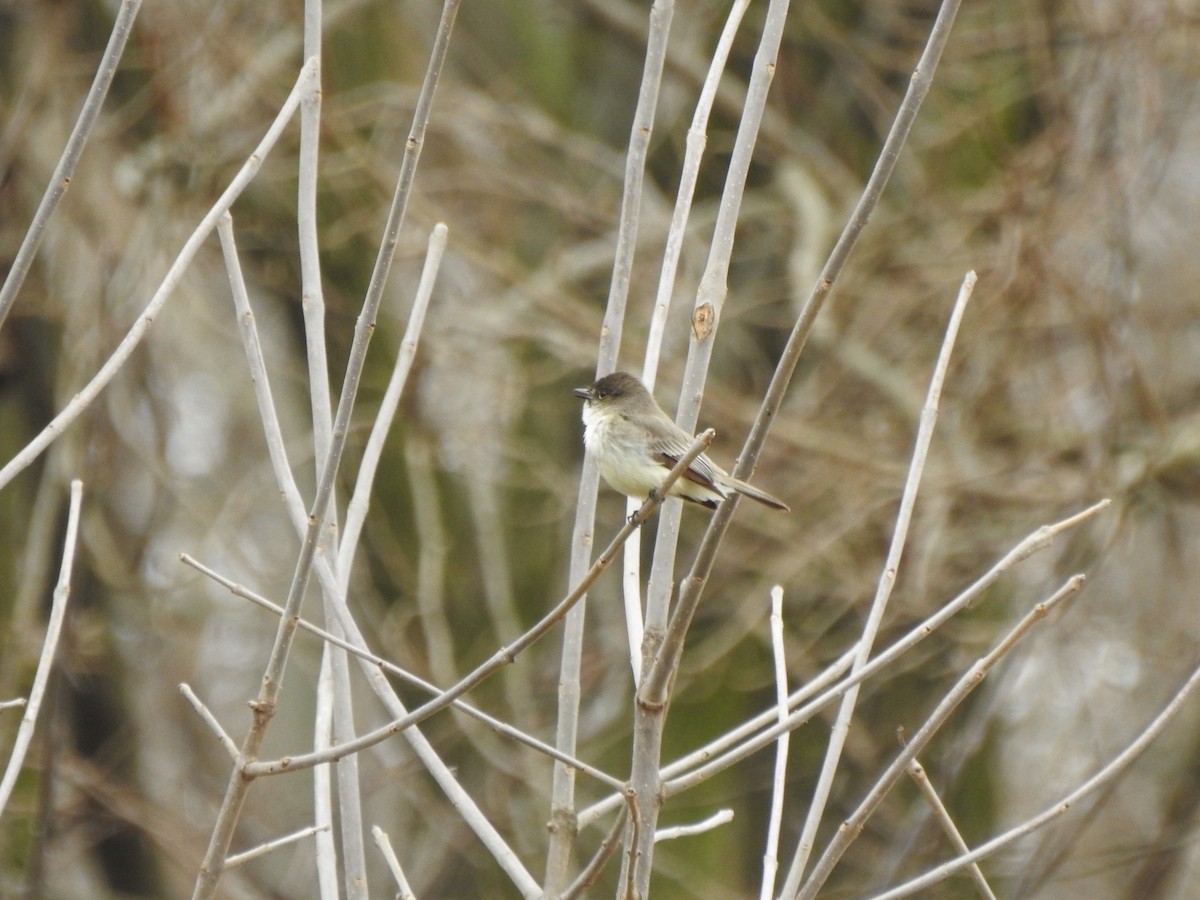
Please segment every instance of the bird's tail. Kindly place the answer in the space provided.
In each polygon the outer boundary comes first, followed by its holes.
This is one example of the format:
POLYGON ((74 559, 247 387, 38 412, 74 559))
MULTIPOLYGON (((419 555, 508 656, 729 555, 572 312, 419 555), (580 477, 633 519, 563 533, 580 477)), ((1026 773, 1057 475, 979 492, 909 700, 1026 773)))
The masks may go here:
POLYGON ((741 480, 726 476, 725 481, 728 487, 745 496, 772 508, 784 511, 790 511, 789 507, 779 499, 741 480))

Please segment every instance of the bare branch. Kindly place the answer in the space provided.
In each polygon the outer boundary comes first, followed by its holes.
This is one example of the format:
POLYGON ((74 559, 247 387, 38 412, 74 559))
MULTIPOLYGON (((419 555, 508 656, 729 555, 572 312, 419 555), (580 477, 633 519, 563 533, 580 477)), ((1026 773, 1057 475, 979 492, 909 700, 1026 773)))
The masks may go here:
MULTIPOLYGON (((767 833, 763 856, 764 864, 760 900, 769 900, 773 898, 778 866, 778 849, 784 802, 790 737, 790 731, 778 737, 767 833)), ((783 586, 776 585, 771 592, 770 632, 774 663, 777 700, 777 715, 780 722, 786 721, 789 706, 786 653, 783 630, 783 586)))
POLYGON ((448 229, 444 223, 438 223, 430 233, 424 265, 396 362, 360 462, 353 493, 347 509, 346 521, 338 554, 338 572, 343 594, 348 583, 354 555, 369 506, 371 490, 384 445, 415 358, 424 321, 448 238, 448 229))
POLYGON ((967 854, 958 857, 917 878, 875 896, 870 900, 891 900, 912 895, 943 880, 949 876, 1007 846, 1068 812, 1085 797, 1112 782, 1148 748, 1180 711, 1188 697, 1200 683, 1200 666, 1188 676, 1184 683, 1161 711, 1120 754, 1077 788, 1046 808, 1043 812, 986 842, 967 854))
POLYGON ((371 828, 374 841, 384 858, 396 882, 399 889, 397 900, 415 900, 415 895, 404 873, 400 863, 392 847, 389 837, 383 829, 376 825, 371 828))
POLYGON ((327 829, 328 826, 309 826, 294 833, 271 840, 249 850, 229 856, 226 861, 226 867, 233 867, 260 857, 276 849, 291 844, 327 829))
POLYGON ((70 487, 70 502, 62 558, 57 585, 53 593, 51 609, 46 628, 46 633, 34 678, 4 775, 0 782, 0 815, 4 810, 23 764, 33 733, 53 664, 70 594, 70 579, 78 537, 82 500, 82 481, 73 480, 70 487))
POLYGON ((656 843, 705 833, 733 820, 735 814, 729 809, 722 809, 702 821, 689 825, 676 826, 660 829, 656 832, 654 839, 656 843))
POLYGON ((234 178, 185 243, 157 290, 137 320, 106 362, 93 377, 51 421, 45 428, 0 470, 0 488, 4 487, 18 474, 26 468, 89 406, 123 366, 146 333, 190 265, 196 253, 226 212, 258 172, 266 156, 276 143, 294 113, 316 68, 307 63, 301 70, 293 88, 266 134, 234 178))
POLYGON ((232 760, 236 760, 238 753, 237 745, 219 723, 215 716, 200 699, 189 685, 181 682, 179 689, 182 695, 188 700, 204 722, 217 738, 229 755, 232 760))
MULTIPOLYGON (((932 784, 924 768, 915 756, 907 770, 931 809, 940 826, 958 852, 964 854, 969 852, 969 848, 953 820, 951 815, 932 784)), ((973 863, 968 868, 968 872, 980 895, 987 900, 997 900, 978 864, 973 863)))
MULTIPOLYGON (((853 672, 863 668, 868 662, 889 601, 907 541, 908 532, 937 418, 940 395, 960 325, 976 281, 973 270, 964 278, 946 330, 921 416, 909 470, 901 497, 897 518, 888 552, 873 601, 859 642, 853 672)), ((794 895, 802 878, 840 761, 842 751, 857 704, 858 690, 856 685, 844 695, 830 738, 826 754, 799 842, 783 890, 787 896, 794 895)))
MULTIPOLYGON (((624 782, 575 757, 571 757, 551 746, 461 700, 455 700, 452 706, 496 731, 566 765, 579 770, 618 791, 623 790, 624 782)), ((434 696, 441 696, 443 689, 344 638, 339 637, 302 618, 298 621, 300 628, 329 643, 346 651, 434 696)), ((231 593, 279 616, 283 613, 283 608, 249 589, 228 579, 186 554, 181 554, 180 560, 225 587, 231 593)))
POLYGON ((1063 600, 1073 595, 1084 585, 1084 575, 1074 575, 1048 599, 1036 605, 986 656, 975 663, 960 679, 937 706, 934 711, 880 778, 853 814, 841 825, 801 890, 796 895, 799 900, 811 900, 824 884, 836 863, 861 832, 866 821, 918 754, 928 743, 959 705, 983 680, 996 663, 1006 655, 1029 630, 1063 600))
POLYGON ((97 71, 74 126, 28 229, 11 263, 9 271, 0 290, 0 328, 6 320, 44 238, 49 220, 69 187, 79 160, 104 103, 141 5, 142 0, 121 0, 108 43, 99 63, 97 71))

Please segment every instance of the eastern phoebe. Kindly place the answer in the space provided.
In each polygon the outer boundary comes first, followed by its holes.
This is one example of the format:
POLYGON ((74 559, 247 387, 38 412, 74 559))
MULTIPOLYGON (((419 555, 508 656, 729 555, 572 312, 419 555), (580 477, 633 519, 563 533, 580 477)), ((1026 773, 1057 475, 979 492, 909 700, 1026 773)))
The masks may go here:
MULTIPOLYGON (((600 473, 612 488, 635 499, 643 499, 660 486, 669 471, 685 453, 694 440, 664 413, 645 386, 637 377, 625 372, 615 372, 601 378, 588 388, 576 388, 573 393, 584 401, 585 447, 597 460, 600 473)), ((668 494, 713 509, 733 491, 776 509, 789 510, 780 500, 728 474, 702 453, 672 486, 668 494)))

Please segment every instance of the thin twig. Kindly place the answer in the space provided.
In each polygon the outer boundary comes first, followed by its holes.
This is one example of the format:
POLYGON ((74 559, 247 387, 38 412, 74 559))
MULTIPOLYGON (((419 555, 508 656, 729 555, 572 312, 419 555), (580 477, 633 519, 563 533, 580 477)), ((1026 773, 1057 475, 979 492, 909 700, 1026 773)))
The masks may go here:
POLYGON ((317 218, 317 199, 322 98, 321 81, 321 53, 322 3, 318 0, 304 0, 303 58, 313 60, 316 68, 312 88, 303 98, 300 111, 300 143, 297 161, 297 223, 299 256, 301 275, 301 307, 304 321, 315 456, 317 466, 323 465, 331 443, 332 406, 325 332, 325 305, 323 291, 317 218))
MULTIPOLYGON (((937 419, 939 400, 960 325, 976 281, 975 273, 971 270, 964 278, 944 336, 919 422, 918 432, 888 551, 872 604, 859 641, 853 672, 863 668, 868 662, 892 592, 907 541, 907 537, 937 419)), ((859 689, 856 685, 844 695, 830 737, 827 750, 800 838, 783 889, 785 895, 794 896, 802 879, 840 762, 843 748, 857 704, 859 689)))
POLYGON ((211 711, 200 699, 189 685, 181 682, 179 689, 182 695, 188 700, 204 722, 217 738, 229 755, 232 761, 237 759, 238 749, 236 744, 224 729, 211 711))
MULTIPOLYGON (((321 84, 323 3, 319 0, 304 0, 303 58, 316 61, 317 70, 311 89, 303 99, 300 112, 300 143, 297 164, 297 224, 301 280, 301 305, 304 322, 309 396, 313 427, 314 462, 318 476, 327 463, 332 440, 332 405, 325 328, 325 313, 317 216, 317 204, 322 98, 321 84)), ((336 769, 343 880, 348 900, 368 900, 365 841, 357 760, 336 769)), ((315 742, 341 742, 354 737, 354 698, 350 687, 348 664, 343 653, 325 645, 317 685, 315 742), (328 729, 325 725, 324 714, 332 716, 328 729)), ((337 856, 333 831, 321 831, 316 842, 316 859, 321 897, 336 898, 337 856)), ((333 796, 331 773, 325 770, 314 777, 314 814, 318 822, 331 821, 333 796)), ((323 542, 325 553, 331 555, 337 543, 337 505, 335 500, 328 506, 323 542)), ((327 591, 322 594, 325 606, 337 602, 327 591)))
POLYGON ((398 356, 361 458, 353 492, 347 511, 345 525, 338 553, 338 574, 344 592, 348 584, 354 556, 369 506, 371 490, 385 443, 414 361, 425 317, 448 239, 448 230, 445 224, 438 222, 430 233, 424 264, 398 356))
MULTIPOLYGON (((918 759, 914 758, 906 770, 913 780, 932 811, 935 818, 958 853, 964 854, 969 852, 969 847, 961 834, 948 810, 918 759)), ((980 895, 987 900, 996 900, 996 897, 977 863, 972 863, 968 868, 968 872, 980 895)))
POLYGON ((140 7, 142 0, 122 0, 116 16, 111 34, 75 124, 22 242, 11 262, 9 271, 0 290, 0 328, 6 320, 44 238, 49 220, 69 187, 79 160, 104 103, 140 7))
POLYGON ((4 810, 21 769, 34 732, 36 722, 54 661, 57 645, 63 626, 71 588, 70 580, 78 537, 82 499, 82 482, 75 480, 71 482, 69 510, 58 581, 53 593, 51 608, 42 649, 33 681, 4 775, 0 782, 0 815, 4 810))
POLYGON ((233 867, 263 856, 276 849, 294 843, 307 837, 319 833, 327 827, 314 825, 264 843, 246 851, 229 856, 226 861, 226 868, 233 867))
POLYGON ((396 882, 399 890, 396 900, 415 900, 416 896, 406 877, 402 867, 395 853, 388 836, 384 830, 377 825, 373 825, 371 830, 374 841, 396 882))
POLYGON ((573 900, 584 895, 595 883, 603 869, 620 845, 622 833, 629 821, 628 809, 622 809, 589 862, 585 865, 576 878, 561 894, 562 900, 573 900))
POLYGON ((239 258, 231 214, 227 212, 220 218, 217 229, 225 261, 241 337, 270 459, 276 482, 295 527, 303 535, 305 512, 302 500, 290 467, 263 353, 239 258))
MULTIPOLYGON (((643 198, 644 177, 659 95, 675 0, 654 0, 650 10, 646 53, 626 157, 623 192, 609 292, 600 334, 596 373, 599 378, 616 368, 627 304, 643 198)), ((555 744, 564 754, 577 755, 584 625, 586 604, 582 601, 569 612, 564 626, 560 666, 555 744)), ((571 769, 557 764, 552 773, 550 832, 544 887, 548 897, 560 893, 567 883, 575 832, 575 774, 571 769)), ((594 539, 596 498, 600 474, 594 456, 586 453, 580 477, 580 485, 572 536, 568 583, 577 583, 586 577, 594 539)))
POLYGON ((903 776, 909 764, 928 743, 959 705, 983 680, 996 663, 1009 653, 1033 626, 1044 618, 1057 605, 1080 590, 1085 579, 1082 574, 1073 576, 1048 599, 1036 605, 986 656, 979 660, 966 672, 946 695, 880 778, 857 808, 840 827, 799 892, 795 894, 798 900, 812 900, 824 884, 835 865, 862 830, 867 820, 891 789, 903 776))
MULTIPOLYGON (((778 849, 783 810, 790 739, 790 731, 779 736, 777 746, 767 833, 763 856, 763 876, 759 900, 770 900, 774 895, 778 866, 778 849)), ((783 588, 777 584, 771 591, 770 635, 774 662, 778 715, 779 722, 786 720, 789 708, 786 654, 783 630, 783 588)))
POLYGON ((1180 711, 1188 697, 1200 683, 1200 667, 1197 667, 1161 711, 1120 754, 1081 785, 1026 821, 986 842, 967 854, 958 857, 910 881, 875 896, 870 900, 894 900, 912 895, 941 881, 953 874, 1011 844, 1070 811, 1075 805, 1090 794, 1113 781, 1146 750, 1180 711))
MULTIPOLYGON (((321 900, 339 900, 340 886, 337 844, 333 830, 334 821, 333 802, 333 778, 332 765, 315 766, 313 776, 314 823, 323 829, 317 833, 314 850, 317 873, 317 887, 321 900)), ((314 747, 318 749, 330 746, 333 740, 333 712, 334 696, 332 662, 329 653, 323 653, 317 677, 315 705, 313 719, 314 747)))
POLYGON ((733 820, 734 814, 731 809, 722 809, 702 821, 688 825, 675 826, 659 829, 653 837, 656 843, 705 833, 733 820))
POLYGON ((313 65, 306 64, 301 70, 294 86, 268 131, 223 193, 189 237, 146 307, 112 354, 88 383, 75 394, 70 402, 18 453, 0 471, 0 488, 4 487, 18 474, 26 468, 90 405, 124 365, 144 336, 190 265, 196 253, 224 215, 258 172, 266 156, 276 143, 294 113, 314 71, 313 65))
POLYGON ((24 708, 28 702, 26 698, 20 698, 0 702, 0 711, 17 708, 24 708))

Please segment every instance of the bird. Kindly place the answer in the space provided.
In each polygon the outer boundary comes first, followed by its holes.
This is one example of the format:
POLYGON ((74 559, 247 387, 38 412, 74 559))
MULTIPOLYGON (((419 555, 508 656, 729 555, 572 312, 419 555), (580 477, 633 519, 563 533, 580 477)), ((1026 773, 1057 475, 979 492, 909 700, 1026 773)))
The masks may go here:
MULTIPOLYGON (((658 489, 669 472, 690 447, 695 439, 668 417, 639 378, 625 371, 617 371, 600 378, 587 388, 576 388, 572 393, 583 401, 584 443, 588 452, 595 457, 602 477, 613 489, 635 499, 644 499, 658 489)), ((667 494, 714 510, 732 493, 736 492, 774 509, 788 511, 789 507, 779 499, 729 474, 704 454, 700 454, 671 486, 667 494)))

